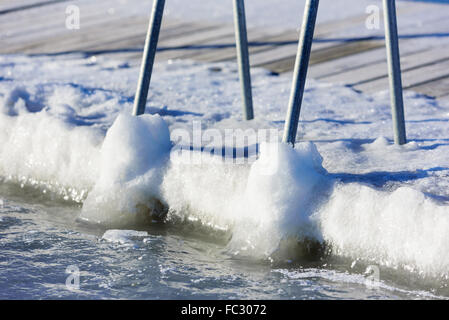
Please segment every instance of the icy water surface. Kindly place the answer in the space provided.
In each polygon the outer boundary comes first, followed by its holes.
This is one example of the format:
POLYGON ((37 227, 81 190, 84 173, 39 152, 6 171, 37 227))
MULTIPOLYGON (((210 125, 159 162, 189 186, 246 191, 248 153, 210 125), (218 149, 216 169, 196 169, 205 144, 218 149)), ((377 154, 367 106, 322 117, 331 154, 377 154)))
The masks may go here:
POLYGON ((364 273, 367 265, 342 259, 328 258, 317 261, 275 262, 257 261, 229 255, 226 250, 226 236, 215 237, 187 227, 158 223, 138 228, 147 232, 147 236, 129 237, 124 243, 102 240, 103 229, 80 225, 75 221, 80 210, 79 205, 63 203, 32 189, 22 189, 15 185, 2 184, 0 188, 1 205, 0 214, 0 299, 102 299, 107 298, 144 299, 373 299, 413 299, 442 297, 447 291, 428 281, 421 281, 418 276, 380 269, 380 282, 373 282, 364 273), (69 275, 66 270, 75 267, 80 270, 80 289, 73 292, 65 285, 69 275))

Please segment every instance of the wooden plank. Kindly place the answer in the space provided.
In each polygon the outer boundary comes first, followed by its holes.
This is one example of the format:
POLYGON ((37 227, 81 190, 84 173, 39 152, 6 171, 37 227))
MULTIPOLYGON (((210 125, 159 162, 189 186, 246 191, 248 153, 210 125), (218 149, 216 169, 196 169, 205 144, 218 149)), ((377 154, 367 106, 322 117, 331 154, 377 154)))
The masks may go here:
MULTIPOLYGON (((0 50, 3 52, 2 48, 10 46, 19 47, 22 43, 50 42, 53 37, 57 41, 62 38, 79 36, 83 34, 87 31, 91 33, 102 33, 109 30, 101 30, 108 27, 110 32, 121 32, 120 28, 122 21, 126 20, 130 21, 129 25, 135 24, 137 28, 146 30, 149 18, 149 12, 147 17, 143 15, 134 16, 127 14, 110 14, 108 10, 111 8, 111 4, 105 1, 98 2, 84 2, 80 5, 81 13, 81 30, 68 30, 65 26, 65 18, 66 20, 65 8, 66 4, 63 6, 54 5, 46 9, 44 14, 40 11, 33 10, 27 11, 25 15, 13 14, 8 16, 13 16, 12 20, 3 21, 5 32, 0 33, 0 39, 1 43, 0 50), (95 25, 99 29, 94 29, 95 25), (33 24, 33 28, 29 27, 33 24)), ((174 22, 180 24, 179 20, 171 19, 164 19, 162 27, 164 29, 171 26, 174 22)), ((1 20, 0 22, 0 28, 3 28, 1 20)), ((55 42, 55 46, 59 45, 55 42)))
MULTIPOLYGON (((421 68, 417 68, 409 71, 402 72, 403 88, 405 89, 409 89, 415 86, 422 84, 448 76, 449 76, 449 60, 445 60, 445 61, 425 66, 421 68)), ((351 86, 357 90, 371 93, 383 90, 388 90, 389 86, 388 81, 388 77, 383 77, 383 78, 357 85, 351 86)))
MULTIPOLYGON (((124 18, 120 17, 112 20, 96 22, 89 25, 85 25, 82 29, 70 33, 70 36, 63 34, 37 39, 32 42, 20 43, 19 46, 9 45, 4 52, 18 52, 30 54, 49 54, 78 51, 83 51, 94 47, 99 51, 101 44, 105 44, 103 48, 107 49, 107 44, 116 41, 123 39, 138 39, 139 43, 144 43, 148 20, 144 17, 128 17, 124 18)), ((178 22, 165 29, 161 33, 161 37, 169 37, 183 29, 190 30, 191 24, 178 22)))
MULTIPOLYGON (((351 70, 355 70, 373 64, 381 62, 386 62, 386 49, 382 46, 379 48, 367 51, 360 52, 335 59, 321 62, 321 63, 312 65, 309 71, 310 78, 321 79, 339 74, 351 70)), ((410 46, 405 46, 401 45, 401 57, 418 52, 425 51, 425 49, 415 45, 413 41, 410 46)))
POLYGON ((445 105, 449 106, 449 93, 443 96, 438 97, 437 101, 438 100, 441 103, 445 105))
POLYGON ((81 20, 83 21, 91 15, 100 13, 111 16, 107 12, 107 8, 111 6, 105 6, 104 2, 96 3, 84 2, 80 4, 77 0, 70 3, 63 1, 47 4, 44 11, 41 7, 35 7, 27 10, 14 12, 3 16, 0 22, 1 29, 6 30, 14 36, 14 33, 27 31, 33 33, 50 25, 55 25, 55 22, 59 23, 59 27, 65 27, 66 11, 65 13, 66 7, 70 4, 74 4, 79 6, 81 11, 81 20))
MULTIPOLYGON (((285 51, 284 47, 280 48, 274 42, 291 42, 291 49, 286 49, 296 51, 296 47, 299 35, 298 31, 292 30, 294 31, 284 31, 281 33, 278 32, 270 36, 270 35, 263 36, 259 38, 250 37, 250 42, 268 43, 266 45, 250 46, 251 59, 257 59, 255 53, 259 53, 271 50, 276 50, 270 55, 274 57, 270 60, 276 59, 275 55, 277 51, 281 52, 285 51), (273 45, 269 43, 273 41, 273 45)), ((366 14, 362 14, 343 20, 338 20, 320 24, 317 28, 316 34, 320 36, 324 36, 332 34, 336 31, 346 30, 350 26, 353 28, 359 28, 366 18, 366 14)), ((219 53, 215 52, 204 53, 204 55, 200 54, 194 58, 201 61, 214 62, 218 62, 234 60, 236 56, 235 50, 232 48, 226 48, 219 51, 219 53)), ((320 47, 327 47, 335 45, 335 43, 328 43, 324 42, 317 45, 320 47)))
MULTIPOLYGON (((228 33, 224 33, 219 37, 209 39, 200 43, 196 43, 198 48, 193 47, 188 50, 182 50, 175 55, 175 58, 180 59, 193 59, 198 61, 215 62, 226 56, 227 57, 236 58, 235 39, 234 31, 228 33)), ((261 29, 250 30, 248 34, 249 41, 250 43, 269 36, 270 34, 261 29)), ((249 50, 250 52, 256 49, 251 46, 249 50)))
POLYGON ((177 38, 164 40, 163 43, 164 47, 169 47, 173 46, 174 47, 190 45, 213 39, 216 39, 224 35, 234 35, 234 30, 232 25, 221 25, 217 24, 215 25, 209 25, 205 28, 201 30, 195 31, 197 32, 187 34, 177 38))
MULTIPOLYGON (((112 16, 107 13, 110 3, 104 0, 100 1, 82 3, 82 29, 77 31, 71 31, 64 28, 66 4, 49 4, 44 16, 38 8, 4 14, 0 23, 0 29, 7 30, 0 35, 0 53, 59 53, 69 51, 77 51, 106 54, 112 57, 127 59, 137 64, 140 60, 148 22, 148 17, 112 16)), ((329 82, 353 83, 355 88, 362 89, 364 80, 373 89, 388 89, 383 40, 365 40, 349 42, 344 40, 359 34, 367 34, 364 24, 367 15, 363 13, 346 19, 331 21, 317 25, 316 38, 312 50, 309 75, 329 82)), ((158 61, 177 58, 211 62, 231 61, 236 58, 234 32, 233 25, 225 25, 181 22, 164 19, 160 41, 160 50, 156 57, 158 61)), ((436 96, 445 95, 446 73, 441 70, 432 71, 436 60, 441 62, 447 58, 442 49, 435 48, 431 56, 423 51, 429 45, 422 41, 413 38, 401 40, 402 66, 404 71, 404 87, 415 88, 419 92, 430 92, 436 96), (418 69, 427 74, 423 78, 411 71, 418 69)), ((280 73, 292 70, 296 53, 298 31, 277 32, 258 29, 249 31, 251 61, 253 66, 261 66, 280 73)), ((416 16, 423 24, 419 29, 419 33, 432 32, 440 32, 447 29, 447 12, 441 9, 448 7, 425 3, 398 5, 398 20, 406 16, 408 23, 400 25, 400 35, 407 31, 416 32, 416 23, 411 17, 416 16)), ((12 8, 34 3, 43 3, 49 0, 27 0, 7 1, 3 0, 0 4, 0 8, 12 8)), ((383 35, 383 30, 367 32, 371 35, 383 35)))
MULTIPOLYGON (((235 42, 235 37, 232 35, 226 38, 222 38, 220 42, 215 42, 216 46, 229 45, 219 50, 210 50, 199 54, 195 56, 195 60, 209 62, 220 62, 232 60, 236 60, 236 50, 234 46, 235 42)), ((272 45, 259 45, 255 46, 254 43, 268 43, 273 40, 280 41, 287 40, 291 39, 291 34, 287 33, 278 34, 274 35, 269 33, 264 30, 254 30, 254 32, 248 34, 249 44, 250 42, 249 53, 251 54, 265 50, 268 48, 272 47, 272 45)))
MULTIPOLYGON (((190 49, 186 50, 178 50, 175 52, 163 51, 158 54, 159 59, 164 58, 184 58, 193 57, 199 60, 204 59, 213 55, 214 60, 217 56, 216 49, 211 48, 210 50, 198 50, 200 51, 190 49), (205 56, 201 55, 205 53, 205 56)), ((234 42, 233 27, 228 30, 230 31, 225 31, 223 27, 223 33, 218 33, 215 40, 227 40, 230 41, 224 44, 229 45, 227 59, 235 59, 235 49, 231 48, 234 42), (223 34, 224 37, 220 38, 223 34)), ((201 43, 202 44, 213 46, 218 44, 208 40, 213 40, 213 33, 210 33, 206 39, 201 35, 197 36, 196 39, 190 39, 182 44, 187 45, 190 41, 192 45, 201 43)), ((337 21, 329 24, 327 31, 335 29, 337 27, 343 28, 348 23, 342 23, 342 21, 337 21)), ((290 32, 294 35, 292 37, 288 36, 289 40, 294 42, 292 43, 296 43, 297 36, 297 32, 290 32)), ((362 21, 362 16, 355 17, 359 22, 362 21)), ((285 32, 281 35, 285 40, 285 32)), ((279 36, 272 39, 275 40, 279 40, 279 36)), ((253 51, 258 51, 263 49, 253 49, 253 51)), ((250 34, 250 40, 251 38, 251 32, 250 34)), ((270 39, 264 39, 269 41, 270 39)), ((264 35, 266 34, 262 33, 264 35)))
POLYGON ((443 76, 442 78, 424 83, 417 85, 409 87, 409 89, 413 90, 413 91, 427 95, 431 97, 440 98, 449 95, 449 76, 443 76))
POLYGON ((14 0, 16 1, 3 0, 0 4, 0 15, 4 15, 20 11, 27 10, 48 5, 52 5, 57 3, 66 2, 70 0, 14 0))
POLYGON ((268 50, 256 53, 251 56, 251 62, 252 66, 257 67, 263 67, 264 65, 274 61, 278 61, 287 58, 292 57, 296 55, 297 47, 297 40, 292 40, 293 44, 285 45, 273 46, 268 50))
MULTIPOLYGON (((365 51, 371 50, 374 48, 382 47, 384 43, 377 41, 362 41, 358 42, 351 42, 319 50, 312 50, 309 65, 312 66, 315 64, 345 56, 365 51)), ((295 62, 295 56, 291 56, 286 58, 260 65, 260 67, 263 67, 277 73, 282 73, 287 72, 293 69, 295 62)))
POLYGON ((65 18, 66 20, 65 10, 66 4, 57 3, 47 7, 45 11, 38 8, 25 11, 16 12, 2 16, 0 20, 0 28, 2 31, 0 34, 0 38, 12 38, 18 35, 28 34, 29 35, 39 32, 41 30, 45 30, 48 25, 51 25, 55 27, 54 32, 58 32, 58 28, 65 28, 65 18), (32 24, 33 28, 29 28, 32 24))
POLYGON ((127 26, 131 28, 139 23, 143 24, 145 20, 142 18, 132 17, 126 20, 122 18, 113 18, 106 20, 99 20, 101 19, 87 21, 80 30, 68 30, 64 28, 59 28, 57 32, 41 33, 37 37, 33 37, 33 41, 28 39, 25 41, 20 37, 9 40, 2 39, 2 43, 4 43, 6 48, 0 49, 4 52, 18 52, 22 53, 31 48, 43 48, 42 53, 44 53, 50 49, 50 52, 67 50, 63 46, 67 44, 84 41, 91 38, 99 38, 104 35, 110 33, 111 28, 123 25, 127 26))
MULTIPOLYGON (((365 67, 371 64, 382 62, 386 62, 386 48, 380 48, 369 52, 365 52, 337 59, 312 66, 308 73, 312 78, 319 79, 323 79, 329 76, 333 76, 350 70, 355 70, 359 68, 365 67)), ((401 57, 420 52, 430 49, 428 41, 423 41, 418 33, 417 37, 407 37, 400 39, 400 43, 401 57)), ((442 30, 443 32, 448 29, 446 18, 435 21, 433 20, 425 24, 425 27, 420 28, 419 32, 424 35, 430 32, 430 34, 436 30, 442 30)), ((436 41, 432 45, 438 44, 436 41)), ((405 36, 404 33, 401 35, 405 36)))
MULTIPOLYGON (((373 44, 363 40, 352 43, 342 36, 341 41, 326 41, 326 38, 331 38, 343 33, 354 34, 355 31, 359 31, 364 25, 366 18, 365 14, 342 20, 319 24, 315 33, 315 40, 312 50, 311 64, 315 64, 345 56, 374 49, 383 46, 381 40, 372 40, 373 44)), ((297 44, 295 42, 292 46, 271 47, 254 54, 251 57, 251 62, 253 66, 264 67, 274 72, 280 73, 289 71, 293 68, 296 55, 297 44)), ((405 7, 400 9, 404 13, 410 13, 418 11, 415 7, 405 7)))
MULTIPOLYGON (((126 32, 107 39, 101 39, 101 41, 97 41, 92 44, 85 45, 83 48, 83 52, 96 51, 102 51, 126 49, 138 49, 143 48, 146 34, 146 28, 139 31, 134 29, 133 32, 126 32)), ((186 35, 193 33, 200 32, 203 30, 210 30, 213 26, 208 26, 188 23, 175 28, 161 30, 160 35, 159 45, 162 46, 166 40, 178 39, 186 35)))
POLYGON ((3 0, 1 1, 0 2, 0 11, 3 11, 13 9, 19 7, 25 6, 27 5, 31 5, 36 3, 48 1, 46 0, 3 0))
MULTIPOLYGON (((89 32, 96 32, 90 28, 96 25, 101 25, 114 27, 114 23, 118 23, 127 17, 111 15, 107 13, 106 9, 96 8, 89 10, 89 7, 82 7, 82 11, 81 30, 68 30, 65 26, 65 14, 64 7, 57 6, 53 6, 43 14, 38 10, 37 16, 28 14, 24 16, 20 16, 14 15, 14 20, 19 24, 16 26, 11 26, 11 23, 7 23, 8 32, 1 38, 3 44, 9 46, 13 44, 18 45, 24 43, 44 41, 53 37, 71 37, 85 33, 85 29, 90 29, 89 32), (31 24, 35 27, 30 28, 31 24)), ((136 17, 135 24, 144 19, 144 17, 136 17)))
POLYGON ((367 51, 378 48, 384 46, 384 42, 379 40, 369 40, 367 41, 359 41, 349 42, 341 44, 328 48, 320 49, 322 50, 312 51, 310 63, 312 65, 339 58, 344 56, 351 55, 361 52, 367 51))
MULTIPOLYGON (((350 85, 357 85, 384 77, 388 77, 387 62, 385 60, 355 69, 352 69, 333 75, 320 78, 326 82, 337 83, 342 83, 350 85)), ((436 48, 412 54, 402 56, 401 61, 401 69, 403 73, 410 70, 432 64, 449 59, 449 45, 442 48, 436 48)))
MULTIPOLYGON (((318 38, 324 36, 327 38, 336 37, 346 37, 363 36, 365 35, 360 33, 360 30, 366 30, 365 23, 367 16, 368 15, 364 12, 359 15, 357 15, 343 19, 328 21, 324 23, 318 23, 316 27, 315 34, 315 38, 318 38)), ((418 3, 414 3, 413 5, 398 6, 397 11, 398 16, 401 16, 417 14, 422 14, 423 10, 428 9, 429 6, 418 3)), ((370 36, 375 35, 375 33, 383 34, 383 30, 373 31, 375 30, 370 30, 369 33, 370 36)))
POLYGON ((223 25, 198 31, 194 33, 183 35, 182 37, 178 37, 174 39, 169 39, 160 42, 158 54, 159 59, 174 59, 194 53, 198 54, 207 44, 218 41, 221 39, 232 39, 234 36, 234 30, 232 25, 223 25))
MULTIPOLYGON (((297 44, 299 36, 299 31, 292 30, 294 31, 285 31, 268 38, 257 40, 260 42, 264 42, 268 45, 251 50, 251 63, 255 66, 260 66, 275 61, 281 61, 287 58, 294 57, 296 54, 297 44), (284 42, 290 43, 287 45, 280 46, 275 43, 282 43, 284 42)), ((323 38, 332 36, 336 32, 342 32, 349 29, 356 29, 360 28, 360 24, 366 19, 366 14, 358 15, 344 20, 337 20, 319 24, 316 29, 315 34, 315 38, 323 38)), ((323 49, 328 47, 337 46, 345 41, 338 42, 315 42, 312 50, 323 49)), ((216 57, 216 60, 211 61, 226 61, 236 58, 232 55, 225 55, 222 57, 216 57)))

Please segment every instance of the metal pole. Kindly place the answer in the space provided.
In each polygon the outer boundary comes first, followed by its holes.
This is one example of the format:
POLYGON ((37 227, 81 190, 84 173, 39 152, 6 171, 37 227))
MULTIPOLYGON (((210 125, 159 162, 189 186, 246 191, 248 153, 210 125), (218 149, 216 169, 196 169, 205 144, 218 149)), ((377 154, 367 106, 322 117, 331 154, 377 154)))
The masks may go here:
POLYGON ((406 143, 406 136, 403 101, 402 87, 399 50, 395 0, 383 0, 386 42, 389 78, 390 86, 391 106, 394 131, 394 139, 395 143, 401 145, 406 143))
POLYGON ((164 10, 165 0, 154 0, 150 22, 145 44, 140 74, 138 82, 138 85, 134 101, 133 114, 135 116, 143 114, 145 111, 146 103, 152 72, 157 46, 160 29, 164 10))
POLYGON ((254 118, 251 83, 250 69, 247 34, 245 14, 244 4, 244 0, 233 0, 234 8, 234 16, 235 32, 238 64, 243 104, 244 108, 243 110, 245 119, 250 120, 254 118))
POLYGON ((292 87, 284 130, 283 142, 294 145, 295 142, 300 112, 304 89, 308 67, 314 31, 315 25, 319 2, 319 0, 307 0, 304 13, 303 22, 300 35, 296 60, 294 70, 292 87))

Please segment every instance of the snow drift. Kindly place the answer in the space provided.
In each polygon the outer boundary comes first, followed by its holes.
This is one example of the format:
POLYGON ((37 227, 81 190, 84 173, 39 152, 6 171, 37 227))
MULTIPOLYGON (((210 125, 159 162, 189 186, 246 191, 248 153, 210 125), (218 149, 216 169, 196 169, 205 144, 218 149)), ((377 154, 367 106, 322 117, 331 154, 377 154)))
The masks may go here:
POLYGON ((434 200, 426 197, 423 193, 407 187, 402 187, 392 192, 384 192, 359 184, 348 184, 335 187, 329 200, 317 214, 321 227, 321 231, 324 238, 332 247, 336 254, 359 258, 396 268, 401 268, 435 276, 446 276, 449 269, 449 206, 438 205, 434 200))
POLYGON ((335 254, 372 261, 386 265, 438 276, 444 275, 449 265, 448 245, 449 207, 440 205, 420 192, 404 186, 392 192, 379 191, 365 185, 356 183, 343 184, 333 180, 322 166, 322 158, 314 144, 310 142, 298 143, 294 149, 287 145, 275 143, 262 143, 258 160, 252 164, 238 167, 213 159, 208 163, 196 165, 174 162, 169 160, 170 141, 167 127, 159 116, 146 115, 138 118, 120 115, 107 134, 101 150, 102 157, 100 178, 84 203, 82 217, 88 220, 121 227, 136 223, 137 214, 152 214, 159 209, 160 201, 169 209, 168 219, 180 219, 195 220, 214 229, 227 230, 233 235, 227 247, 232 253, 260 258, 283 257, 282 244, 286 241, 299 244, 311 242, 330 246, 335 254))
MULTIPOLYGON (((185 164, 172 161, 169 129, 184 128, 195 119, 202 119, 205 127, 221 129, 245 126, 240 122, 239 83, 234 68, 224 64, 212 72, 209 65, 179 62, 156 66, 152 102, 149 111, 163 115, 127 116, 138 70, 83 59, 66 57, 60 61, 47 58, 1 57, 0 84, 0 173, 2 178, 23 185, 30 184, 82 203, 81 219, 114 227, 123 228, 163 216, 172 221, 194 221, 213 230, 224 230, 232 235, 227 248, 233 253, 264 258, 285 257, 279 254, 284 242, 311 243, 330 246, 334 254, 415 271, 428 275, 449 275, 449 208, 444 201, 448 198, 449 174, 447 166, 448 142, 444 137, 448 135, 449 107, 412 93, 405 94, 409 122, 408 133, 414 141, 403 147, 393 146, 388 138, 391 131, 388 94, 379 94, 373 99, 343 87, 310 82, 304 102, 303 138, 317 141, 298 143, 295 149, 282 144, 261 144, 258 160, 251 164, 234 165, 222 162, 220 158, 212 158, 199 164, 185 164), (45 82, 29 76, 30 70, 48 77, 45 82), (375 140, 379 135, 388 137, 375 140)), ((263 110, 253 126, 280 129, 290 82, 289 77, 273 77, 257 69, 254 73, 255 96, 263 110)))

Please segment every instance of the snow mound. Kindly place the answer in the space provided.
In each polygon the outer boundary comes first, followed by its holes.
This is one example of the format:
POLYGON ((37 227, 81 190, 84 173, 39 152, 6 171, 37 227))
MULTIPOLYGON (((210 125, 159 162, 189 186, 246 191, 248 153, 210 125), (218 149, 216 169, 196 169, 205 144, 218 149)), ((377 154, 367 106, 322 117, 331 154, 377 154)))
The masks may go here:
POLYGON ((159 186, 162 181, 164 170, 171 146, 168 127, 159 115, 144 115, 137 117, 125 114, 120 114, 107 133, 101 149, 100 173, 98 180, 84 203, 82 212, 80 216, 81 219, 106 225, 121 226, 136 223, 158 210, 160 197, 159 186))
POLYGON ((322 159, 314 144, 309 142, 297 143, 295 150, 288 145, 277 143, 262 143, 259 158, 249 167, 241 167, 237 170, 232 170, 224 164, 217 164, 194 166, 172 163, 164 179, 164 198, 173 215, 189 219, 200 219, 203 223, 219 228, 231 230, 232 238, 228 246, 232 252, 264 258, 268 257, 279 248, 280 242, 292 237, 299 241, 309 239, 320 242, 321 237, 311 216, 319 197, 326 188, 325 170, 322 166, 322 159))
POLYGON ((262 144, 260 157, 251 167, 245 192, 240 205, 240 216, 244 219, 235 226, 233 237, 229 246, 238 251, 242 249, 242 244, 247 243, 243 248, 249 253, 260 255, 270 256, 279 249, 281 242, 292 238, 298 242, 302 242, 306 240, 321 241, 321 237, 311 216, 317 203, 318 195, 322 194, 326 185, 325 171, 322 165, 322 159, 314 144, 309 142, 297 143, 295 150, 286 144, 262 144), (277 170, 272 169, 274 164, 277 170))

